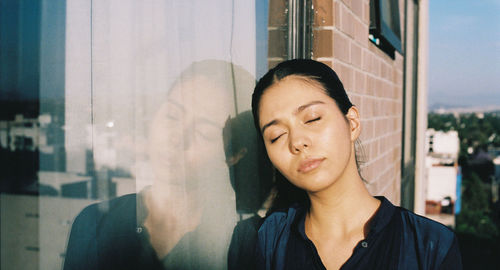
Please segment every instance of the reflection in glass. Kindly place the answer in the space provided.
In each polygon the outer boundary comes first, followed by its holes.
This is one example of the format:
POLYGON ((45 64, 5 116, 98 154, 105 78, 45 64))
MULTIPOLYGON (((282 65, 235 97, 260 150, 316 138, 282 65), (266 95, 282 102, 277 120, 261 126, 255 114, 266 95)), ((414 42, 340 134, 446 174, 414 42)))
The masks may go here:
MULTIPOLYGON (((235 205, 242 216, 250 217, 252 223, 261 219, 256 214, 270 190, 270 166, 263 161, 258 163, 263 147, 259 146, 250 112, 243 113, 234 118, 229 118, 233 111, 234 90, 232 79, 233 74, 243 80, 251 75, 239 67, 222 61, 201 61, 193 64, 179 77, 152 119, 148 142, 150 164, 154 175, 153 184, 135 195, 127 195, 86 208, 77 218, 73 226, 66 257, 65 269, 76 269, 82 262, 88 268, 104 269, 129 266, 174 269, 222 269, 226 267, 228 247, 232 232, 237 219, 235 205), (232 188, 236 190, 236 205, 233 193, 232 188)), ((252 244, 240 242, 233 236, 233 248, 247 246, 247 251, 238 251, 232 258, 242 253, 251 256, 252 244)), ((240 232, 241 237, 253 237, 257 227, 252 231, 240 232)), ((236 261, 241 264, 241 255, 236 261)))
POLYGON ((107 269, 111 268, 160 269, 166 266, 191 269, 226 269, 229 243, 238 243, 232 234, 238 221, 259 218, 256 214, 266 196, 270 179, 264 180, 253 128, 245 121, 236 120, 250 108, 250 98, 256 74, 267 71, 267 23, 268 1, 193 0, 175 1, 102 0, 98 1, 48 0, 23 1, 0 0, 0 158, 1 269, 107 269), (120 258, 110 267, 113 258, 120 258))

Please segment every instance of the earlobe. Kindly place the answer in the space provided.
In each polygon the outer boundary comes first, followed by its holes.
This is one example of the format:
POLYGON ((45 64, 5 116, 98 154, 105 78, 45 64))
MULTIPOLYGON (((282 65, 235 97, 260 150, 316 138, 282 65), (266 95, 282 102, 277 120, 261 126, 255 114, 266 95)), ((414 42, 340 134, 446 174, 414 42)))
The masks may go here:
POLYGON ((350 125, 351 140, 354 141, 358 138, 361 132, 361 123, 358 109, 354 106, 352 106, 348 111, 346 115, 350 125))

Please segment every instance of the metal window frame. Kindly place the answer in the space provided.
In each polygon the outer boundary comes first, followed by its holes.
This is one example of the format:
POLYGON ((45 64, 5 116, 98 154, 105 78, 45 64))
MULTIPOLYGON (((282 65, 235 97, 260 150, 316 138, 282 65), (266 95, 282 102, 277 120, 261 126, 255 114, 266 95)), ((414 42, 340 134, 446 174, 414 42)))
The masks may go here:
POLYGON ((415 207, 415 181, 416 157, 417 103, 418 79, 418 56, 419 39, 418 35, 419 19, 419 6, 418 1, 406 0, 404 10, 405 18, 405 31, 404 35, 405 43, 405 50, 409 50, 408 39, 408 32, 407 30, 409 26, 408 17, 408 2, 413 2, 414 6, 413 13, 413 25, 417 27, 413 32, 413 39, 415 43, 413 46, 413 59, 404 58, 403 71, 403 96, 402 135, 401 158, 401 189, 400 204, 401 206, 413 211, 415 207), (412 65, 413 65, 411 77, 412 81, 411 85, 411 89, 408 89, 406 82, 409 78, 407 67, 408 61, 413 61, 412 65), (404 139, 407 133, 410 133, 412 138, 411 145, 405 145, 405 140, 404 139), (406 101, 409 97, 412 100, 411 111, 406 108, 406 101), (411 159, 406 161, 405 157, 405 153, 408 149, 410 151, 411 159), (406 121, 411 121, 411 125, 410 130, 406 130, 406 121))
POLYGON ((288 22, 287 59, 296 59, 300 58, 305 59, 312 59, 312 46, 313 34, 312 30, 313 18, 313 9, 312 0, 288 0, 288 22))
POLYGON ((374 37, 369 39, 378 46, 391 57, 394 58, 395 50, 403 55, 403 51, 401 39, 401 26, 399 14, 399 0, 371 0, 370 5, 370 22, 369 33, 374 37), (383 18, 390 18, 393 24, 383 18), (391 14, 386 14, 387 9, 391 14))

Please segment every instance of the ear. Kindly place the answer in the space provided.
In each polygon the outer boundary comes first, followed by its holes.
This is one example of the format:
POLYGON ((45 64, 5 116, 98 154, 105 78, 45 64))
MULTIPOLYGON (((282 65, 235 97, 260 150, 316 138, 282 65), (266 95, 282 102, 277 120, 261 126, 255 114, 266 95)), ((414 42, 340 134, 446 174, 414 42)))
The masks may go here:
POLYGON ((350 125, 351 142, 352 141, 356 141, 360 135, 361 131, 361 124, 360 117, 358 109, 354 106, 352 106, 348 111, 346 115, 346 117, 350 125))

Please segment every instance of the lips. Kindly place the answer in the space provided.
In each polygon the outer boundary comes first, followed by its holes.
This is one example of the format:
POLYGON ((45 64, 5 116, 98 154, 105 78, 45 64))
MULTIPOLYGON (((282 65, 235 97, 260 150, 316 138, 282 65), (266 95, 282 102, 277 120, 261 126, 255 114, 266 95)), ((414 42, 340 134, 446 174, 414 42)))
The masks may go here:
POLYGON ((307 173, 317 168, 325 159, 326 158, 309 158, 300 162, 300 164, 298 170, 301 173, 307 173))

